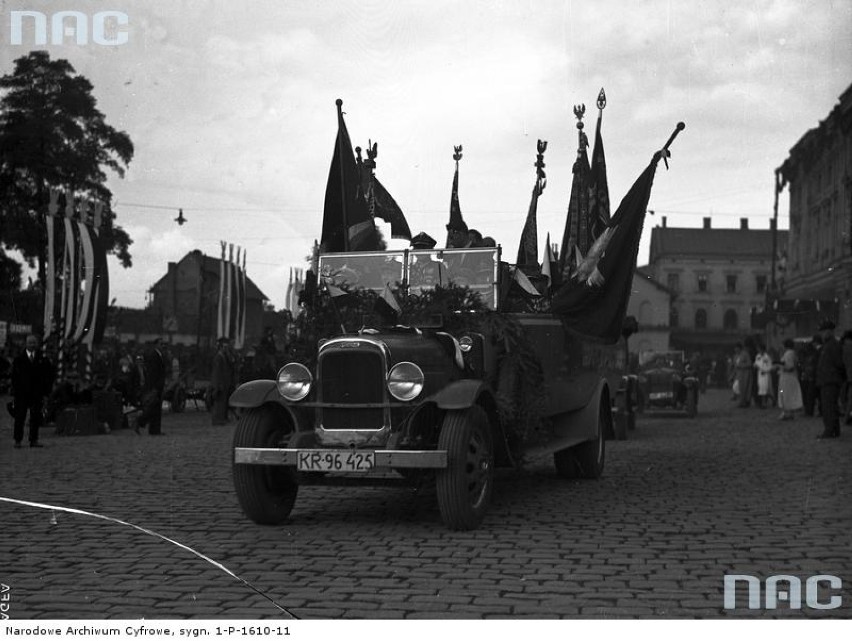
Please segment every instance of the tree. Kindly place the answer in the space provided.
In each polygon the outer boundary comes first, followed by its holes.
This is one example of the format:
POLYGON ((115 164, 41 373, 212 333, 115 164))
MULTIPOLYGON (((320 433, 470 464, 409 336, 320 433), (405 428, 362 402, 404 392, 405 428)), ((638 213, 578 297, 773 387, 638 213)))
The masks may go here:
POLYGON ((40 282, 44 283, 45 243, 46 234, 42 214, 47 210, 50 188, 73 191, 76 196, 104 202, 104 220, 100 235, 110 252, 116 254, 125 268, 133 264, 128 249, 132 241, 124 230, 115 223, 115 215, 111 208, 112 192, 106 187, 107 169, 122 177, 133 155, 133 145, 127 133, 116 130, 107 124, 92 95, 93 85, 64 59, 52 60, 46 51, 35 51, 15 60, 13 73, 0 77, 0 238, 7 247, 18 249, 32 268, 38 259, 40 282))

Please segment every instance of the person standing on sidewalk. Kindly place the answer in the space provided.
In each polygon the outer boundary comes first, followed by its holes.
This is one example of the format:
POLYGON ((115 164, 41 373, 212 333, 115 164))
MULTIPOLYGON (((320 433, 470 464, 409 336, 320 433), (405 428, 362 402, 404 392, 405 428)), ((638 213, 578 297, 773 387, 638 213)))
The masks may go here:
POLYGON ((841 343, 842 345, 842 357, 846 375, 844 405, 844 421, 845 425, 852 425, 852 330, 846 330, 843 335, 841 343))
POLYGON ((737 350, 734 364, 736 375, 737 389, 737 393, 739 397, 739 407, 749 407, 752 395, 753 361, 748 351, 737 344, 737 350))
POLYGON ((802 409, 802 394, 797 375, 797 363, 794 340, 786 339, 783 343, 785 350, 781 360, 779 379, 778 405, 782 410, 780 420, 793 420, 795 412, 802 409))
POLYGON ((763 344, 758 344, 758 352, 754 362, 756 371, 758 394, 758 407, 764 409, 771 406, 771 399, 773 395, 771 379, 771 374, 773 366, 772 360, 763 344))
POLYGON ((818 328, 823 334, 823 344, 817 368, 817 385, 820 391, 820 406, 824 428, 823 432, 817 437, 821 439, 840 437, 839 406, 839 397, 841 388, 845 380, 845 370, 842 357, 842 349, 840 344, 834 336, 835 324, 830 320, 824 320, 818 328))
POLYGON ((149 348, 145 350, 143 358, 143 376, 141 398, 142 410, 137 423, 136 432, 139 433, 139 429, 147 425, 149 435, 162 435, 161 427, 163 391, 165 386, 166 370, 164 358, 160 349, 160 339, 155 339, 149 348))
POLYGON ((228 338, 220 337, 218 341, 218 350, 214 362, 211 384, 213 405, 212 412, 212 425, 225 425, 228 421, 228 400, 234 384, 234 371, 233 362, 228 345, 228 338))
POLYGON ((53 381, 52 366, 39 350, 39 340, 34 334, 26 337, 26 350, 13 361, 11 376, 12 392, 14 403, 14 447, 20 449, 24 434, 24 426, 28 412, 30 417, 29 428, 29 446, 37 448, 43 447, 39 440, 39 430, 42 419, 43 399, 50 392, 53 381))

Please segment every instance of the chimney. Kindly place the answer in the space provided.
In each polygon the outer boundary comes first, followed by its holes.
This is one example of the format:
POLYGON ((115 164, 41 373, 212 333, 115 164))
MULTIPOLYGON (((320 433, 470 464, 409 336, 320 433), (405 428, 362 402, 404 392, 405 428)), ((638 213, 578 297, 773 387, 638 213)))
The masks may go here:
POLYGON ((667 227, 667 218, 666 216, 662 216, 662 227, 665 228, 667 227))
POLYGON ((748 218, 740 218, 740 229, 743 230, 747 230, 749 229, 748 222, 748 218))
POLYGON ((703 228, 706 229, 711 229, 711 218, 709 217, 704 217, 703 220, 703 228))

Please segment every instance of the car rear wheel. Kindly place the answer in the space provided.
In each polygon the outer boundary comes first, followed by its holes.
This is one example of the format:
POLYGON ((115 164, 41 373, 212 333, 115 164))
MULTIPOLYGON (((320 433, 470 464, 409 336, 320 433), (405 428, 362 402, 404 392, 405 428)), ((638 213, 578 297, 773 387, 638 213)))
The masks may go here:
POLYGON ((491 429, 487 415, 482 408, 475 406, 462 411, 450 411, 444 417, 438 441, 438 449, 447 451, 448 466, 437 473, 436 484, 438 504, 444 523, 452 530, 468 530, 476 528, 484 518, 490 503, 494 480, 494 459, 491 429))
MULTIPOLYGON (((272 525, 281 523, 287 519, 291 512, 296 499, 298 488, 294 470, 288 467, 278 466, 268 466, 234 463, 233 468, 233 478, 237 497, 245 515, 255 523, 272 525)), ((260 407, 251 410, 241 416, 237 425, 233 443, 234 447, 278 447, 286 434, 290 431, 287 420, 282 416, 281 412, 271 407, 260 407)))
POLYGON ((605 434, 608 430, 612 417, 607 404, 602 402, 598 415, 597 437, 594 439, 554 453, 554 464, 558 475, 564 478, 571 478, 596 479, 600 477, 604 468, 605 456, 605 434))

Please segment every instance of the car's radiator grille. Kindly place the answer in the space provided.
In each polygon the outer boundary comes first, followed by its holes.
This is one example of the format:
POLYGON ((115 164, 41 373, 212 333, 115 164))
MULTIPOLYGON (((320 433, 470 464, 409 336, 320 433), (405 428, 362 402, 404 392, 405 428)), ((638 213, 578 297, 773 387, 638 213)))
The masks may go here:
MULTIPOLYGON (((384 401, 385 383, 385 375, 383 359, 380 352, 352 349, 331 351, 321 356, 320 365, 320 398, 323 403, 380 403, 384 401)), ((324 407, 321 411, 321 421, 324 429, 380 429, 383 425, 384 408, 369 408, 357 409, 324 407)))

